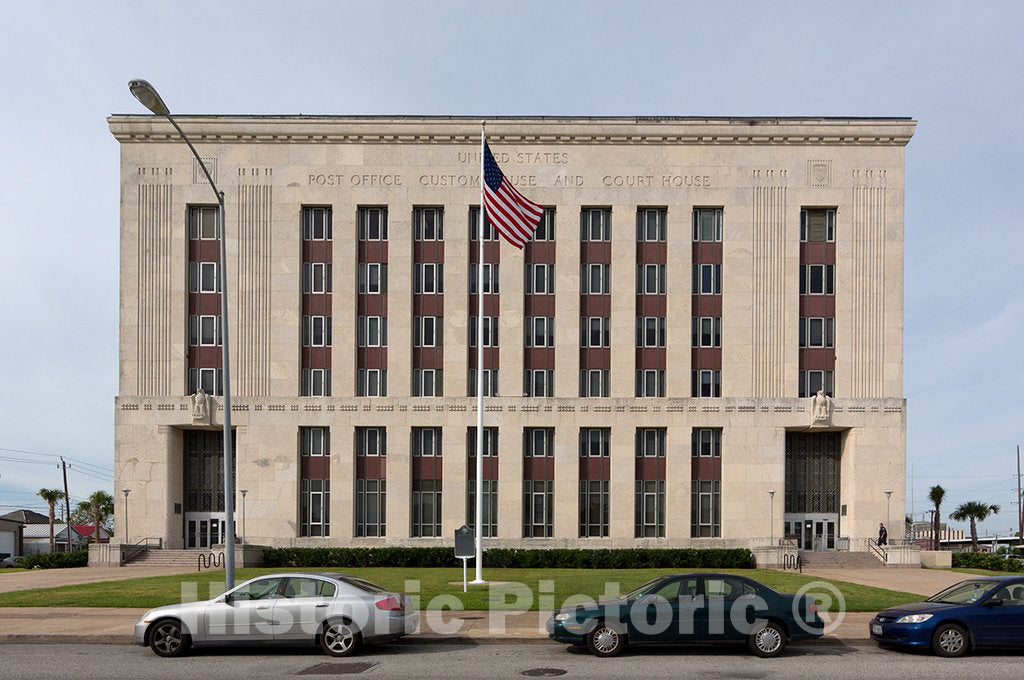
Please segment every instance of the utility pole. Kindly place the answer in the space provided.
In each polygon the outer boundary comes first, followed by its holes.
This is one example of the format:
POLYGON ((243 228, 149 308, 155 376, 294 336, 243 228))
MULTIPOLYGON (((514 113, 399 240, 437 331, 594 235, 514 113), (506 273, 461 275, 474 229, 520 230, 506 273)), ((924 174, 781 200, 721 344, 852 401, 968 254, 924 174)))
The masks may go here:
POLYGON ((67 539, 67 552, 70 552, 71 548, 71 537, 70 514, 69 505, 70 499, 68 490, 67 473, 67 465, 62 456, 60 459, 63 476, 65 499, 65 520, 67 539))
POLYGON ((1017 454, 1017 493, 1018 515, 1018 545, 1024 545, 1024 497, 1021 492, 1021 474, 1020 451, 1019 443, 1016 450, 1017 454))

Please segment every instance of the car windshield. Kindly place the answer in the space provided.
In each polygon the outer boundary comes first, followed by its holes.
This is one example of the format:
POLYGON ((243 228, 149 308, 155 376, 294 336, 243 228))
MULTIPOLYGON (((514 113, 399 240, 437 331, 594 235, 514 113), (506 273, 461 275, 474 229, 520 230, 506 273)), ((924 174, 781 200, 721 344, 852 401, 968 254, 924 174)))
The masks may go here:
POLYGON ((977 601, 999 585, 1000 581, 984 580, 966 581, 953 586, 929 598, 927 602, 958 604, 969 604, 977 601))
POLYGON ((645 593, 653 588, 657 584, 661 583, 664 579, 659 578, 653 579, 626 593, 621 596, 623 599, 627 599, 635 597, 645 593))

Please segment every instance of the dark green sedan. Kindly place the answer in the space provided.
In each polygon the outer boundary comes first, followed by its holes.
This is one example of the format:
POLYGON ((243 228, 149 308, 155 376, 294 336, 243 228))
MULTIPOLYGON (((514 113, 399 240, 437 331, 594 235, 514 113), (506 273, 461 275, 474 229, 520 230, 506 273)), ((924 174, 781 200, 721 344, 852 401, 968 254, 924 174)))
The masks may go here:
POLYGON ((585 646, 596 656, 613 656, 621 653, 627 645, 659 643, 713 643, 724 642, 745 643, 752 653, 761 657, 779 656, 790 641, 821 638, 825 623, 819 618, 813 597, 782 594, 746 577, 724 574, 702 573, 665 576, 654 579, 617 599, 564 608, 554 613, 547 623, 547 631, 551 639, 577 646, 585 646))

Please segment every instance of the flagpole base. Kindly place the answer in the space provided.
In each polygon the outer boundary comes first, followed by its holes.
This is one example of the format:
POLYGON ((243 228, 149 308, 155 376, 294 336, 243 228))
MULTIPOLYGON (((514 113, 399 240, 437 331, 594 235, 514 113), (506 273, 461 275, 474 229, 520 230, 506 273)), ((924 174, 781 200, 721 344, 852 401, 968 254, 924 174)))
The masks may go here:
POLYGON ((468 582, 469 585, 486 585, 488 582, 485 580, 479 580, 475 579, 468 582))

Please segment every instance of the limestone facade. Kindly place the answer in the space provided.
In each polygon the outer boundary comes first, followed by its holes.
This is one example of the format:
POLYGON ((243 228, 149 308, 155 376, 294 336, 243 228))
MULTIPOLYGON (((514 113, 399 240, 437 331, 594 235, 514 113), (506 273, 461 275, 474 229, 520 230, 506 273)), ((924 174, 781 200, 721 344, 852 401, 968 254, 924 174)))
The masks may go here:
MULTIPOLYGON (((838 536, 863 541, 889 516, 891 539, 902 535, 905 476, 906 407, 903 392, 904 151, 916 124, 910 119, 780 118, 580 118, 500 118, 487 121, 488 140, 503 170, 528 198, 556 210, 554 397, 522 397, 524 316, 522 253, 502 243, 500 275, 500 396, 486 399, 485 425, 499 428, 498 535, 486 546, 754 546, 784 535, 785 433, 812 427, 811 399, 798 397, 800 210, 809 207, 835 208, 835 385, 830 424, 816 428, 842 432, 838 536), (635 397, 636 215, 639 207, 664 207, 667 217, 666 396, 635 397), (611 209, 610 396, 580 398, 580 210, 594 205, 611 209), (722 209, 721 397, 691 397, 691 215, 696 206, 722 209), (551 538, 523 538, 523 427, 554 427, 554 529, 551 538), (637 539, 634 532, 634 434, 638 428, 666 428, 664 537, 637 539), (607 537, 579 537, 579 429, 610 428, 610 519, 607 537), (691 538, 691 428, 721 428, 721 537, 691 538)), ((267 545, 449 545, 454 530, 466 522, 466 428, 476 424, 475 398, 468 396, 469 208, 479 204, 479 120, 462 117, 181 116, 180 120, 225 193, 237 487, 245 490, 246 540, 267 545), (444 397, 412 397, 412 210, 422 205, 444 208, 444 397), (388 396, 356 397, 356 217, 360 206, 388 207, 388 396), (301 397, 301 215, 304 206, 330 206, 333 216, 333 298, 332 397, 301 397), (358 427, 387 427, 387 536, 382 538, 355 537, 354 430, 358 427), (321 426, 331 429, 330 537, 300 537, 298 428, 321 426), (411 538, 411 430, 414 426, 443 428, 441 538, 411 538)), ((169 124, 155 117, 115 115, 107 122, 121 149, 119 392, 115 401, 116 489, 129 488, 130 541, 152 535, 177 548, 185 541, 183 436, 193 425, 188 388, 188 207, 215 203, 204 178, 169 124)), ((115 535, 124 537, 125 497, 118 491, 115 535)), ((222 423, 221 397, 212 397, 211 428, 222 423)))

